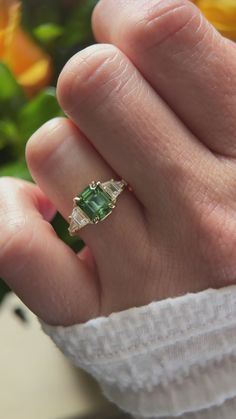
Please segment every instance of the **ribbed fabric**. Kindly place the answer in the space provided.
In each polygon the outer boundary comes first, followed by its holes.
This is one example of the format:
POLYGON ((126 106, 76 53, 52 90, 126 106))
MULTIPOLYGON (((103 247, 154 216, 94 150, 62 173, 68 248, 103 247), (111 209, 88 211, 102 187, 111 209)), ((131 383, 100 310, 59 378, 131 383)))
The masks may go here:
MULTIPOLYGON (((208 409, 204 409, 200 411, 192 413, 186 413, 182 415, 177 417, 177 418, 182 419, 235 419, 236 415, 236 398, 232 398, 234 399, 227 399, 224 403, 220 405, 216 405, 208 409)), ((167 419, 171 417, 169 416, 165 416, 157 419, 167 419)), ((143 416, 136 416, 135 419, 143 419, 143 416)), ((155 417, 154 416, 152 417, 147 418, 149 419, 156 419, 156 415, 155 417)))
POLYGON ((164 417, 169 418, 182 415, 183 419, 215 419, 219 418, 230 419, 236 417, 236 344, 236 285, 218 290, 208 290, 198 293, 152 303, 146 306, 132 309, 91 320, 84 324, 67 327, 54 327, 42 323, 43 330, 49 334, 56 344, 72 362, 92 374, 99 382, 105 395, 120 407, 139 419, 144 418, 152 419, 164 417))

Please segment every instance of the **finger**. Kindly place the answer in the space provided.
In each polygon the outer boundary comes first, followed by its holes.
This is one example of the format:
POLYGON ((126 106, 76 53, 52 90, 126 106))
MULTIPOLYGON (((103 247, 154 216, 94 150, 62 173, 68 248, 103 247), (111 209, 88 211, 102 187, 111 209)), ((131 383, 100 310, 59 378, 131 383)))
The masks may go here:
POLYGON ((96 273, 96 264, 90 248, 88 246, 84 246, 82 250, 78 253, 78 257, 86 264, 89 269, 95 273, 96 273))
POLYGON ((209 157, 205 149, 190 133, 142 77, 128 59, 117 48, 110 45, 95 45, 84 50, 73 57, 65 67, 60 77, 58 85, 58 96, 64 110, 80 127, 96 148, 114 170, 129 182, 140 201, 147 207, 166 189, 166 173, 169 167, 177 167, 181 171, 184 166, 190 164, 192 168, 199 169, 199 160, 204 161, 209 157))
MULTIPOLYGON (((63 118, 58 118, 47 123, 35 133, 28 143, 26 152, 27 160, 32 176, 66 219, 72 211, 73 199, 79 193, 93 180, 98 181, 106 181, 112 178, 117 178, 117 174, 112 170, 97 152, 91 144, 77 128, 70 121, 63 118)), ((80 236, 88 246, 91 251, 99 270, 101 266, 117 259, 117 249, 122 249, 125 238, 129 235, 133 236, 132 232, 137 229, 143 230, 143 216, 141 208, 132 194, 127 189, 118 197, 117 204, 117 208, 114 209, 111 215, 102 222, 96 225, 88 225, 84 228, 80 230, 80 236)))
POLYGON ((33 312, 48 323, 66 325, 85 321, 92 317, 96 317, 99 311, 98 286, 97 279, 73 251, 58 238, 51 226, 45 219, 53 207, 36 185, 10 178, 0 178, 0 227, 1 231, 0 242, 0 275, 33 312))
POLYGON ((202 140, 210 149, 224 155, 236 156, 235 132, 236 124, 235 118, 236 98, 235 92, 236 86, 233 82, 236 68, 236 58, 235 45, 222 37, 202 15, 197 7, 187 0, 168 0, 164 1, 152 0, 148 1, 144 0, 100 0, 94 11, 93 20, 93 26, 96 37, 101 42, 109 42, 118 46, 134 63, 144 76, 198 138, 202 140))

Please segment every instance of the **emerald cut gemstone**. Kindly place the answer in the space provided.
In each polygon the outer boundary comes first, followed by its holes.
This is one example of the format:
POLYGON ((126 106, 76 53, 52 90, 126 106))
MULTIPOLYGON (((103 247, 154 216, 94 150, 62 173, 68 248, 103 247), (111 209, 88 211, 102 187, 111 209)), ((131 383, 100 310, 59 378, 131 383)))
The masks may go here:
POLYGON ((111 213, 112 209, 111 207, 112 203, 111 197, 104 191, 102 189, 99 185, 95 185, 93 189, 90 186, 86 187, 83 191, 79 196, 80 199, 77 204, 89 218, 93 221, 97 220, 100 221, 104 219, 107 215, 111 213))

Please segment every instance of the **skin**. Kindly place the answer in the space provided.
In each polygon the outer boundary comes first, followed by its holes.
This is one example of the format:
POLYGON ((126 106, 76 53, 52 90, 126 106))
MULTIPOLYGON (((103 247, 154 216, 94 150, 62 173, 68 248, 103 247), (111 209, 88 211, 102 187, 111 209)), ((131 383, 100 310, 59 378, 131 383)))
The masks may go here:
POLYGON ((89 47, 72 57, 61 73, 57 86, 58 99, 68 117, 50 121, 34 134, 27 144, 26 155, 28 165, 36 185, 10 178, 0 178, 0 274, 20 297, 37 315, 50 324, 70 325, 153 301, 211 288, 217 288, 236 283, 236 122, 235 118, 236 106, 236 47, 232 42, 223 38, 203 17, 198 9, 187 0, 100 0, 93 14, 93 31, 100 44, 89 47), (73 197, 93 180, 105 181, 113 177, 126 179, 133 190, 123 192, 112 215, 99 224, 86 226, 80 234, 87 247, 77 256, 56 236, 49 222, 57 208, 66 219, 71 213, 73 197))

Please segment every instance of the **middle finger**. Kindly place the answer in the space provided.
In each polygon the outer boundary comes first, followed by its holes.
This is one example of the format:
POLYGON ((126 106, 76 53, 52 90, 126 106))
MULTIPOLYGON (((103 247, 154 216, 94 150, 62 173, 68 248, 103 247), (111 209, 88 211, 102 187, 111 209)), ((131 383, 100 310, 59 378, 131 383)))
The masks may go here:
POLYGON ((125 55, 112 45, 93 45, 74 56, 65 67, 60 77, 58 85, 58 94, 60 102, 65 111, 81 129, 112 168, 129 182, 140 202, 147 205, 156 201, 156 196, 165 193, 167 175, 171 174, 172 179, 178 172, 180 176, 189 165, 196 173, 199 169, 199 159, 203 162, 212 155, 189 131, 146 81, 125 55))
POLYGON ((234 80, 235 76, 236 56, 235 45, 228 40, 223 38, 205 18, 197 7, 188 0, 126 0, 100 0, 93 15, 93 25, 96 38, 101 42, 111 42, 120 48, 133 62, 149 82, 196 136, 212 150, 223 155, 236 157, 235 134, 235 109, 236 105, 234 80))

